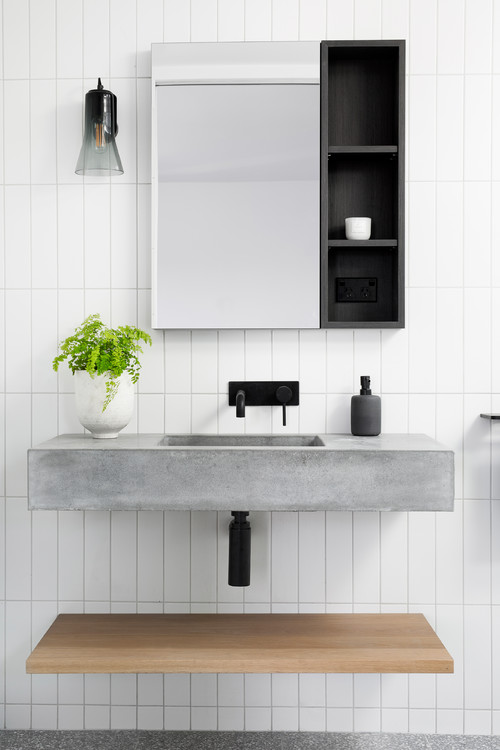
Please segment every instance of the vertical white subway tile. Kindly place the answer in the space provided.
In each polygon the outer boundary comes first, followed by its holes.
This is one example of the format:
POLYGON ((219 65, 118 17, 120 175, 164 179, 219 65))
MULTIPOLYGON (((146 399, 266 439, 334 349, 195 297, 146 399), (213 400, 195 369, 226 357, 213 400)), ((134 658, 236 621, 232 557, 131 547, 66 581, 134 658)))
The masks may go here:
POLYGON ((138 674, 138 681, 137 690, 138 696, 137 701, 139 705, 162 705, 163 701, 163 676, 159 674, 138 674))
POLYGON ((218 390, 220 394, 228 394, 228 381, 244 380, 245 360, 245 349, 244 332, 237 330, 223 330, 218 332, 218 390))
POLYGON ((137 596, 139 601, 146 602, 162 601, 163 595, 163 515, 162 511, 139 511, 138 516, 137 576, 138 581, 137 588, 137 596))
POLYGON ((217 367, 218 353, 218 343, 217 332, 212 330, 192 331, 192 393, 217 393, 218 389, 217 367))
MULTIPOLYGON (((492 121, 491 125, 493 134, 497 133, 500 122, 500 77, 497 75, 492 77, 492 121)), ((497 138, 492 138, 491 147, 492 154, 491 173, 491 178, 494 180, 500 180, 500 145, 498 142, 497 138)), ((496 185, 492 185, 492 189, 495 189, 496 185)))
POLYGON ((327 708, 327 731, 332 732, 352 732, 354 727, 353 720, 353 708, 327 708))
MULTIPOLYGON (((58 320, 58 328, 59 342, 74 332, 74 329, 82 323, 84 315, 83 292, 74 290, 59 291, 58 320)), ((74 379, 72 373, 66 365, 62 365, 59 369, 58 374, 58 383, 60 392, 74 393, 74 379)))
POLYGON ((111 322, 111 296, 109 288, 106 289, 103 288, 99 289, 85 289, 85 301, 84 312, 85 318, 91 314, 99 314, 104 324, 109 326, 111 322))
MULTIPOLYGON (((112 180, 112 184, 122 187, 126 183, 133 184, 136 188, 137 176, 137 154, 139 147, 142 155, 146 150, 150 161, 150 113, 151 107, 149 98, 146 102, 137 102, 137 82, 135 78, 124 78, 118 77, 110 79, 109 87, 117 97, 118 105, 118 118, 119 131, 116 141, 124 171, 124 175, 117 175, 112 180), (141 132, 142 143, 138 144, 137 129, 138 120, 142 124, 146 119, 148 126, 148 133, 141 132)), ((134 225, 136 210, 134 206, 134 225)))
MULTIPOLYGON (((498 707, 500 706, 500 681, 499 677, 500 673, 500 641, 499 637, 500 631, 500 609, 497 605, 492 608, 492 707, 498 711, 498 707)), ((496 734, 497 732, 498 718, 494 723, 494 728, 496 734)))
POLYGON ((327 38, 330 39, 348 40, 354 38, 354 0, 327 0, 327 38))
POLYGON ((276 330, 272 332, 272 375, 274 379, 295 380, 299 380, 299 348, 300 344, 299 331, 291 330, 276 330))
POLYGON ((245 3, 245 41, 255 41, 270 40, 272 31, 272 4, 271 0, 253 0, 252 3, 245 3))
POLYGON ((272 602, 298 602, 298 514, 291 512, 272 513, 271 565, 272 564, 271 580, 272 602))
POLYGON ((380 548, 381 570, 381 601, 391 603, 406 603, 408 594, 407 586, 408 580, 408 544, 408 513, 381 513, 380 518, 381 525, 380 530, 381 535, 380 548))
POLYGON ((110 0, 109 10, 110 36, 109 44, 110 62, 110 75, 131 77, 136 75, 136 29, 137 19, 140 15, 137 8, 137 0, 110 0))
POLYGON ((27 508, 26 500, 22 498, 6 498, 6 526, 7 532, 5 542, 5 565, 6 587, 6 598, 11 600, 22 599, 27 600, 31 599, 31 515, 27 508))
POLYGON ((31 726, 31 710, 29 705, 22 705, 10 704, 5 706, 5 725, 6 729, 15 730, 28 730, 31 726))
POLYGON ((29 6, 30 20, 30 78, 54 78, 56 70, 56 0, 30 0, 29 6))
POLYGON ((84 513, 79 511, 59 512, 58 547, 59 579, 58 583, 60 600, 83 600, 83 585, 84 573, 83 568, 84 552, 83 545, 84 533, 83 529, 84 521, 84 513))
POLYGON ((327 330, 326 343, 327 391, 330 393, 351 393, 354 385, 353 362, 353 352, 354 340, 353 331, 347 330, 327 330))
MULTIPOLYGON (((492 544, 492 568, 491 572, 492 582, 492 604, 496 605, 500 604, 500 551, 497 544, 492 544)), ((491 513, 492 539, 497 539, 500 527, 500 502, 497 500, 492 500, 491 505, 491 513)))
POLYGON ((170 330, 165 332, 164 336, 165 346, 165 385, 167 393, 188 393, 191 389, 191 331, 170 330))
POLYGON ((302 40, 320 40, 325 38, 326 28, 327 4, 327 0, 303 0, 300 4, 299 31, 299 38, 302 40))
POLYGON ((191 513, 191 602, 214 602, 216 598, 217 568, 217 513, 212 511, 199 511, 191 513))
POLYGON ((326 429, 327 433, 350 433, 350 408, 351 400, 349 394, 341 394, 339 395, 328 395, 326 401, 327 407, 326 429))
POLYGON ((353 537, 352 512, 326 512, 326 602, 349 602, 352 598, 353 555, 352 551, 353 537))
POLYGON ((380 675, 376 674, 354 674, 354 706, 362 708, 374 708, 380 706, 380 675))
POLYGON ((381 8, 382 4, 381 0, 356 0, 354 7, 354 37, 357 39, 377 39, 381 37, 382 15, 381 8))
POLYGON ((410 391, 418 393, 434 393, 436 381, 435 362, 436 312, 436 294, 434 289, 409 289, 409 296, 409 383, 410 391))
MULTIPOLYGON (((149 79, 137 79, 137 177, 138 183, 151 183, 151 140, 150 136, 151 130, 151 88, 149 79)), ((150 240, 151 229, 150 207, 148 213, 148 235, 150 240)), ((151 186, 148 184, 148 194, 150 197, 151 186)), ((150 248, 148 248, 149 262, 150 265, 150 248)), ((151 282, 146 285, 151 287, 151 282)))
POLYGON ((432 0, 419 0, 419 2, 410 3, 410 30, 409 73, 414 74, 431 74, 436 72, 437 40, 437 4, 432 0))
MULTIPOLYGON (((40 601, 38 602, 32 602, 31 622, 32 634, 31 640, 32 648, 34 648, 52 624, 57 616, 57 601, 40 601)), ((37 704, 57 704, 57 674, 37 674, 32 677, 32 703, 37 704)))
POLYGON ((272 37, 274 41, 288 41, 298 39, 299 27, 299 0, 273 0, 272 5, 272 37))
MULTIPOLYGON (((429 75, 411 76, 408 94, 409 120, 409 130, 411 134, 409 149, 409 180, 435 180, 436 160, 436 77, 429 75)), ((412 7, 424 7, 425 3, 416 5, 412 3, 412 7)))
POLYGON ((188 602, 190 597, 191 519, 191 514, 187 512, 170 511, 165 513, 164 526, 165 530, 164 549, 164 600, 174 602, 188 602))
POLYGON ((409 39, 409 10, 410 0, 385 0, 382 4, 382 38, 387 39, 409 39))
MULTIPOLYGON (((302 394, 300 398, 301 402, 299 409, 299 430, 304 433, 315 432, 321 433, 326 432, 327 417, 326 396, 322 394, 302 394)), ((287 410, 287 425, 288 423, 288 417, 291 408, 295 411, 294 406, 287 410)), ((281 411, 280 407, 276 407, 280 414, 281 416, 281 411)))
POLYGON ((463 493, 462 487, 463 481, 463 439, 462 435, 463 423, 463 399, 461 394, 443 394, 436 397, 436 439, 454 451, 455 457, 455 497, 461 497, 463 493))
POLYGON ((381 354, 382 358, 381 367, 381 391, 385 393, 407 393, 408 389, 408 334, 407 330, 398 331, 382 330, 381 345, 381 354))
POLYGON ((52 359, 57 355, 57 290, 38 290, 32 292, 31 319, 31 326, 32 335, 31 339, 32 355, 32 388, 34 392, 55 392, 57 388, 57 377, 51 366, 52 359))
POLYGON ((371 387, 374 393, 380 393, 381 353, 380 331, 376 330, 355 330, 354 335, 354 389, 355 393, 359 387, 360 380, 359 379, 361 375, 369 375, 371 379, 371 387))
POLYGON ((46 440, 53 438, 57 433, 57 395, 55 394, 32 394, 32 445, 36 445, 46 440))
POLYGON ((26 288, 30 286, 30 191, 28 186, 6 186, 4 194, 5 204, 4 229, 5 233, 5 284, 7 288, 26 288))
POLYGON ((111 573, 110 594, 111 600, 126 601, 136 601, 137 547, 137 514, 133 512, 121 512, 117 511, 111 513, 111 531, 110 557, 111 573))
POLYGON ((409 267, 409 282, 412 287, 421 286, 435 286, 436 276, 436 184, 432 182, 414 182, 409 184, 409 256, 410 260, 409 267))
POLYGON ((464 606, 464 673, 465 677, 464 694, 464 708, 469 709, 491 709, 491 612, 489 606, 464 606))
POLYGON ((492 40, 491 29, 493 18, 492 6, 494 0, 466 0, 465 9, 465 72, 475 74, 490 73, 492 61, 492 40))
POLYGON ((187 433, 191 432, 191 396, 178 394, 172 395, 165 395, 165 428, 166 432, 175 433, 187 433))
POLYGON ((490 495, 490 425, 488 421, 480 418, 480 413, 484 410, 485 396, 481 395, 464 395, 464 485, 463 492, 465 498, 481 498, 488 499, 490 495))
POLYGON ((151 189, 151 185, 137 185, 137 195, 138 255, 138 284, 139 288, 151 289, 151 189))
MULTIPOLYGON (((31 183, 56 183, 56 84, 54 80, 32 80, 30 86, 30 113, 32 125, 30 129, 30 136, 29 147, 31 183)), ((28 151, 27 142, 24 148, 28 151)))
POLYGON ((491 355, 489 347, 485 346, 485 342, 489 342, 491 333, 491 298, 489 289, 466 289, 464 293, 464 393, 489 393, 491 388, 491 355))
POLYGON ((56 187, 52 185, 31 186, 31 225, 32 235, 31 272, 33 288, 57 288, 57 196, 56 187))
POLYGON ((10 79, 27 79, 29 75, 29 0, 3 0, 3 39, 4 77, 10 79))
POLYGON ((325 512, 304 512, 299 514, 298 539, 298 559, 299 563, 298 570, 299 602, 312 602, 323 603, 325 599, 325 512))
POLYGON ((250 586, 244 590, 245 607, 253 603, 269 603, 271 595, 271 513, 267 512, 251 513, 252 541, 251 577, 250 586))
POLYGON ((464 328, 463 292, 459 289, 437 289, 436 369, 436 386, 438 393, 461 393, 463 388, 464 354, 463 350, 464 328))
POLYGON ((138 431, 141 433, 160 433, 164 432, 165 407, 163 394, 138 394, 138 431))
POLYGON ((110 184, 89 184, 84 187, 84 220, 85 242, 85 286, 89 288, 109 288, 110 284, 110 184))
POLYGON ((355 708, 353 712, 354 723, 353 726, 355 732, 381 732, 381 714, 380 709, 370 708, 355 708))
POLYGON ((435 602, 436 574, 435 543, 436 535, 435 530, 436 522, 434 513, 430 512, 409 514, 408 537, 408 562, 409 600, 413 603, 431 603, 435 602))
POLYGON ((217 37, 218 41, 242 41, 244 38, 244 0, 218 0, 217 13, 217 25, 218 23, 217 37))
POLYGON ((57 513, 53 511, 45 511, 41 513, 32 513, 32 596, 33 600, 55 600, 57 596, 57 544, 58 526, 57 513))
POLYGON ((164 42, 171 41, 179 42, 191 40, 190 17, 191 19, 191 4, 187 3, 183 0, 164 0, 164 42))
POLYGON ((117 185, 113 184, 111 190, 111 283, 113 287, 126 288, 135 288, 137 284, 137 256, 136 233, 136 187, 131 185, 117 185))
POLYGON ((190 41, 197 42, 217 41, 217 0, 191 0, 191 37, 190 41))
POLYGON ((272 380, 272 347, 271 332, 263 330, 247 330, 245 333, 245 379, 250 380, 272 380))
POLYGON ((319 331, 300 331, 299 348, 300 346, 300 385, 302 393, 325 393, 326 389, 326 331, 319 331))
POLYGON ((408 707, 408 675, 400 674, 383 674, 381 677, 381 706, 399 709, 408 707))
POLYGON ((491 600, 490 543, 490 502, 486 500, 464 500, 464 547, 463 551, 464 557, 464 604, 489 604, 491 600))
POLYGON ((30 688, 31 682, 30 675, 26 675, 25 666, 26 655, 30 653, 31 649, 31 603, 27 601, 6 601, 5 606, 5 640, 6 652, 5 665, 6 687, 5 698, 7 702, 17 704, 30 704, 30 688))
MULTIPOLYGON (((110 322, 113 327, 125 324, 137 325, 137 293, 136 289, 116 289, 111 291, 111 315, 110 322)), ((140 343, 142 348, 143 342, 140 343)))
POLYGON ((408 396, 403 394, 385 394, 383 397, 382 420, 382 433, 386 432, 391 433, 404 433, 408 432, 409 411, 408 396))
POLYGON ((191 417, 191 425, 193 433, 208 434, 218 432, 218 398, 216 394, 196 394, 191 397, 191 406, 192 410, 191 417))
POLYGON ((163 331, 152 331, 150 327, 151 296, 149 291, 138 291, 138 326, 149 333, 152 338, 152 345, 144 345, 141 357, 141 375, 138 384, 138 388, 139 392, 164 393, 164 358, 163 335, 163 331))
POLYGON ((457 218, 463 215, 464 188, 463 183, 455 182, 437 182, 436 230, 437 270, 437 286, 442 287, 461 287, 463 283, 463 221, 457 218))
POLYGON ((96 87, 98 77, 102 77, 104 86, 106 89, 106 80, 109 76, 110 60, 110 29, 109 25, 110 15, 110 0, 85 0, 83 7, 83 45, 84 77, 96 79, 96 87))
POLYGON ((461 605, 438 605, 437 610, 436 632, 453 658, 454 662, 454 675, 437 675, 437 690, 436 699, 438 708, 462 709, 463 705, 463 611, 461 605))
MULTIPOLYGON (((57 210, 57 226, 59 250, 57 257, 57 268, 60 288, 75 288, 83 286, 83 272, 84 268, 83 251, 83 186, 69 185, 59 185, 57 192, 58 205, 57 210)), ((37 266, 33 260, 33 271, 37 266)))
POLYGON ((5 294, 5 343, 6 365, 6 390, 12 392, 31 392, 31 301, 29 291, 8 290, 5 294))
POLYGON ((110 513, 106 511, 86 511, 85 516, 85 599, 94 601, 109 600, 110 596, 110 513))
POLYGON ((57 77, 63 77, 81 78, 83 73, 83 0, 63 0, 65 1, 56 3, 57 21, 57 77))
POLYGON ((409 674, 409 703, 411 709, 434 709, 436 704, 436 679, 434 675, 426 674, 409 674))
MULTIPOLYGON (((463 180, 464 166, 464 85, 462 76, 452 75, 438 76, 437 83, 437 171, 436 175, 438 180, 463 180)), ((469 151, 466 151, 466 156, 472 157, 472 141, 468 132, 467 134, 469 151)), ((455 216, 455 222, 448 227, 448 237, 457 222, 455 216)), ((469 158, 466 165, 469 170, 471 166, 469 158)), ((438 184, 438 192, 442 186, 438 184)))
POLYGON ((491 76, 487 75, 465 76, 464 139, 464 180, 491 180, 492 134, 491 130, 492 120, 492 95, 491 76))
POLYGON ((433 437, 435 436, 436 413, 436 398, 434 394, 410 394, 408 401, 408 427, 410 433, 423 433, 433 437))
POLYGON ((75 173, 75 168, 82 144, 83 132, 83 113, 85 93, 83 82, 79 79, 58 79, 57 84, 57 176, 58 182, 64 184, 71 183, 79 185, 83 185, 83 178, 75 173))
POLYGON ((461 602, 463 598, 463 565, 462 518, 462 501, 455 500, 455 510, 451 513, 436 513, 436 600, 441 604, 455 604, 461 602))
MULTIPOLYGON (((492 256, 491 284, 496 287, 500 287, 500 259, 497 253, 493 251, 492 256)), ((497 248, 500 237, 500 217, 497 211, 492 211, 492 247, 497 248)), ((500 198, 500 182, 493 182, 491 185, 491 197, 493 206, 497 206, 500 198)), ((494 299, 498 292, 493 290, 494 299)), ((495 357, 496 348, 494 355, 495 357)))
POLYGON ((409 721, 409 713, 407 709, 390 709, 382 709, 381 716, 381 731, 391 733, 403 733, 408 731, 409 721))
POLYGON ((378 603, 380 590, 380 514, 376 512, 355 512, 353 516, 353 598, 356 603, 378 603))
POLYGON ((22 497, 26 495, 27 486, 26 475, 26 452, 31 443, 31 397, 27 394, 7 394, 5 401, 5 420, 7 440, 5 452, 6 468, 6 494, 15 497, 22 497))
POLYGON ((138 2, 136 27, 137 39, 137 76, 150 77, 151 73, 151 43, 163 42, 163 20, 164 16, 163 5, 163 0, 150 0, 146 3, 138 2))
POLYGON ((488 286, 490 282, 491 266, 491 229, 490 225, 491 211, 491 189, 488 182, 464 182, 464 285, 467 287, 488 286))
POLYGON ((437 60, 437 73, 442 74, 459 74, 464 72, 464 39, 465 17, 465 0, 440 0, 438 4, 438 37, 437 60))

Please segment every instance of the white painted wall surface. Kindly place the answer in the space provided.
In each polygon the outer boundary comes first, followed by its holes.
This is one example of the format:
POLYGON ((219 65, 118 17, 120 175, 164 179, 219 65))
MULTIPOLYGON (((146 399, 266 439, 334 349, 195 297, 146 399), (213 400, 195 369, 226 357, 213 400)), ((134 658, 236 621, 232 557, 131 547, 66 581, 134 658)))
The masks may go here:
POLYGON ((0 390, 2 478, 0 580, 0 723, 9 728, 159 728, 500 733, 500 427, 479 419, 480 411, 500 410, 500 140, 500 6, 497 0, 144 0, 3 0, 0 175, 3 249, 0 390), (349 401, 361 374, 371 373, 374 391, 383 395, 383 431, 424 431, 456 450, 457 502, 454 514, 253 514, 253 583, 245 592, 226 587, 227 513, 28 513, 26 506, 26 448, 60 432, 77 431, 71 375, 50 370, 57 343, 87 314, 98 311, 113 325, 130 322, 149 327, 150 100, 149 49, 151 41, 266 40, 319 40, 323 38, 408 38, 408 327, 402 331, 220 331, 154 333, 154 347, 146 352, 131 431, 281 431, 279 410, 251 409, 244 423, 225 404, 228 379, 300 379, 301 407, 289 410, 290 431, 349 431, 349 401), (351 675, 26 676, 23 661, 57 612, 423 611, 455 657, 455 676, 351 675), (119 147, 126 173, 115 181, 83 179, 73 173, 80 146, 84 92, 96 85, 97 75, 118 95, 119 147))

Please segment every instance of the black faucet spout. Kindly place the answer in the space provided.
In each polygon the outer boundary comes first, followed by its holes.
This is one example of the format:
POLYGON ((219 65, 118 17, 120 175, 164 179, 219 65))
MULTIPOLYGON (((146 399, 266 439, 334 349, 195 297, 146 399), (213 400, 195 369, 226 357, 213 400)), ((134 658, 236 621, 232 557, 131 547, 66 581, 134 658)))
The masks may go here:
POLYGON ((236 417, 241 418, 245 417, 245 390, 239 389, 236 395, 236 417))

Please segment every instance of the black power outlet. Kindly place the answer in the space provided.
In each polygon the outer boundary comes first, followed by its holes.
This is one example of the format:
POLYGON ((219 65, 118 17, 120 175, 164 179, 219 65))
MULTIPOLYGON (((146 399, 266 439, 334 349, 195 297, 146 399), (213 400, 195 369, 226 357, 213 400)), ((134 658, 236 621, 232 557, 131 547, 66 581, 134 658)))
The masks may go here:
POLYGON ((345 302, 377 302, 377 278, 336 278, 336 300, 338 303, 345 302))

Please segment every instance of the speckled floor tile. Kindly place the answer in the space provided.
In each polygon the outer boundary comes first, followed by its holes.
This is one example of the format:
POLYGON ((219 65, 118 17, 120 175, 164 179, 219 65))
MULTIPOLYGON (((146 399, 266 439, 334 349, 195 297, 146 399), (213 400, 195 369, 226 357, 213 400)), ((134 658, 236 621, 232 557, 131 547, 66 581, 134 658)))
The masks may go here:
POLYGON ((194 732, 132 731, 20 731, 2 730, 0 734, 0 750, 500 750, 500 737, 470 736, 360 733, 355 734, 280 732, 194 732))

